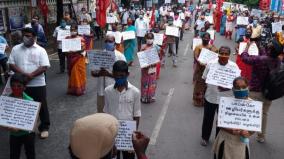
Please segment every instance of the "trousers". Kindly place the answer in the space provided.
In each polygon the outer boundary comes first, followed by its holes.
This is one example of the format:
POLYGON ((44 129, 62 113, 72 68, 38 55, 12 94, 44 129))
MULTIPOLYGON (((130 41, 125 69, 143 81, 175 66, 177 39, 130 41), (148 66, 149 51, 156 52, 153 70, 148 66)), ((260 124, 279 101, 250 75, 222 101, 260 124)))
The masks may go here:
POLYGON ((21 149, 22 145, 24 145, 26 157, 28 159, 35 159, 35 133, 31 133, 26 135, 20 136, 16 136, 10 135, 10 159, 20 159, 21 149))
POLYGON ((65 71, 65 58, 66 56, 64 52, 62 52, 62 49, 58 49, 58 55, 59 59, 60 71, 63 72, 65 71))

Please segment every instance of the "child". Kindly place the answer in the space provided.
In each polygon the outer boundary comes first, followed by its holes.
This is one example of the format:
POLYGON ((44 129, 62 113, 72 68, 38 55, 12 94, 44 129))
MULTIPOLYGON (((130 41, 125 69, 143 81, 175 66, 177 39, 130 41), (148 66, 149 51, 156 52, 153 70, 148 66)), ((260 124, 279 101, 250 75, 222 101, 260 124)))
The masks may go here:
MULTIPOLYGON (((23 144, 25 149, 27 159, 35 159, 35 133, 16 129, 12 128, 7 128, 11 131, 10 134, 10 159, 20 159, 21 148, 23 144)), ((22 74, 17 73, 12 76, 10 80, 10 84, 12 91, 11 97, 18 98, 26 100, 34 100, 26 94, 24 92, 27 82, 27 77, 22 74)))

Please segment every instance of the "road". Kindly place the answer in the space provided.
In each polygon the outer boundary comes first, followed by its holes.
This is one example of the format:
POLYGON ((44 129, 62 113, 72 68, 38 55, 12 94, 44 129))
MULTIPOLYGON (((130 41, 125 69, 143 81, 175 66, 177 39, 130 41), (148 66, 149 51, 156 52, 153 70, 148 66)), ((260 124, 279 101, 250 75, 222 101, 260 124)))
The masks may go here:
MULTIPOLYGON (((215 131, 212 134, 209 145, 205 147, 200 146, 201 127, 203 114, 203 108, 199 108, 192 106, 192 93, 193 87, 192 83, 193 65, 193 58, 191 47, 193 32, 187 31, 184 36, 184 40, 180 42, 180 47, 178 55, 178 68, 173 68, 170 58, 167 58, 166 65, 161 71, 161 76, 158 81, 157 96, 156 102, 151 104, 142 104, 142 117, 139 129, 147 135, 151 137, 151 142, 147 151, 148 154, 151 159, 205 159, 214 158, 211 149, 215 131)), ((80 97, 70 96, 66 94, 68 77, 67 74, 58 75, 58 60, 56 56, 50 56, 52 66, 47 73, 47 84, 48 103, 51 120, 50 136, 47 140, 36 139, 36 151, 37 159, 65 159, 69 158, 67 149, 69 141, 69 132, 73 122, 79 118, 96 112, 96 79, 90 76, 88 71, 87 93, 80 97)), ((255 136, 251 137, 250 145, 252 158, 261 159, 281 159, 284 155, 284 110, 283 108, 284 102, 283 98, 273 102, 270 112, 268 126, 267 142, 261 145, 255 141, 255 136)), ((0 159, 7 159, 9 155, 8 131, 0 130, 0 159)), ((136 58, 134 66, 130 68, 130 74, 129 81, 140 89, 140 73, 139 64, 136 58)), ((215 45, 219 47, 223 45, 233 48, 235 44, 231 41, 216 35, 215 45)), ((97 46, 103 46, 99 43, 96 43, 97 46)))

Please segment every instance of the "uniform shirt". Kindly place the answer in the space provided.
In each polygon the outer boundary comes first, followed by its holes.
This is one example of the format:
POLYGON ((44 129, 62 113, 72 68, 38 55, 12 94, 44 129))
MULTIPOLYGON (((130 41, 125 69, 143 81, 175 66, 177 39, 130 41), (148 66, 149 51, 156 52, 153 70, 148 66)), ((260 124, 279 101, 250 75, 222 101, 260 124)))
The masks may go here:
POLYGON ((104 112, 108 113, 114 116, 119 120, 133 120, 133 117, 141 117, 141 110, 140 95, 140 90, 128 82, 128 88, 123 90, 124 91, 120 92, 118 90, 114 88, 114 84, 113 84, 109 86, 105 89, 105 101, 104 112))
MULTIPOLYGON (((220 92, 218 88, 219 87, 214 85, 208 84, 207 83, 207 87, 205 95, 205 99, 209 102, 213 104, 219 104, 220 97, 232 97, 233 95, 231 90, 227 91, 224 91, 220 92)), ((202 79, 206 80, 208 72, 209 72, 210 68, 216 66, 227 67, 232 68, 239 69, 237 65, 233 62, 229 60, 227 64, 224 66, 219 64, 218 59, 216 59, 207 64, 207 65, 203 73, 202 79)))
MULTIPOLYGON (((50 64, 46 50, 35 43, 34 45, 28 48, 24 46, 24 44, 23 43, 13 47, 8 62, 10 64, 14 64, 26 73, 31 73, 38 69, 39 67, 44 66, 50 67, 50 64)), ((27 84, 27 87, 37 87, 44 86, 46 85, 44 72, 42 74, 37 76, 33 79, 27 84)))
MULTIPOLYGON (((54 39, 55 37, 56 39, 59 31, 60 30, 70 30, 70 26, 66 26, 65 28, 61 28, 59 25, 58 28, 57 26, 53 34, 54 39)), ((57 41, 57 47, 58 49, 62 49, 62 41, 57 41)))

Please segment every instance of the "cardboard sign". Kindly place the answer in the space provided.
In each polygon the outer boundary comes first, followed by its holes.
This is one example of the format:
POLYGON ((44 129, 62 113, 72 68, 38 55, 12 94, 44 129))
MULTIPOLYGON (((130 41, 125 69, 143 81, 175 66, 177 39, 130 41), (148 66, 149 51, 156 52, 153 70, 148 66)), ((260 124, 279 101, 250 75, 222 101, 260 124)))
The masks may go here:
POLYGON ((221 97, 220 100, 218 115, 218 121, 217 119, 218 125, 217 123, 218 127, 237 129, 260 132, 261 131, 262 117, 262 106, 263 108, 262 102, 250 100, 237 99, 229 97, 221 97))
POLYGON ((90 25, 78 25, 78 34, 81 35, 90 35, 91 31, 90 25))
POLYGON ((71 32, 70 34, 70 30, 58 30, 57 37, 57 41, 61 41, 67 37, 68 36, 70 36, 71 32))
POLYGON ((205 21, 207 21, 211 24, 214 24, 213 16, 205 16, 205 21))
POLYGON ((163 42, 164 34, 154 33, 154 44, 161 46, 162 46, 163 42))
POLYGON ((229 67, 218 65, 212 65, 207 75, 206 82, 208 84, 209 84, 222 87, 231 89, 233 86, 233 81, 235 78, 240 76, 240 72, 242 72, 237 68, 233 67, 229 67))
POLYGON ((202 44, 202 39, 200 38, 193 38, 193 42, 192 46, 193 50, 194 51, 196 47, 197 46, 202 44))
POLYGON ((277 23, 272 23, 272 33, 281 32, 282 32, 282 23, 280 22, 275 22, 277 23))
POLYGON ((185 2, 185 0, 178 0, 178 3, 180 3, 184 4, 185 2))
POLYGON ((93 14, 91 14, 93 19, 97 18, 96 17, 96 12, 95 11, 91 13, 93 14))
POLYGON ((210 39, 213 40, 215 39, 215 30, 207 30, 207 31, 210 35, 210 39))
POLYGON ((72 39, 63 39, 62 42, 62 52, 65 52, 78 51, 82 50, 81 41, 81 39, 79 38, 76 38, 72 39))
POLYGON ((40 108, 40 104, 41 103, 32 101, 15 98, 10 97, 6 96, 1 96, 0 99, 0 125, 6 127, 16 128, 17 129, 29 131, 33 131, 36 124, 36 123, 40 108))
POLYGON ((106 19, 106 20, 108 24, 112 24, 115 23, 115 17, 110 17, 109 15, 106 19))
POLYGON ((154 48, 150 49, 143 51, 137 53, 138 59, 139 59, 140 67, 143 68, 144 68, 157 63, 160 62, 160 57, 159 59, 158 53, 156 49, 157 48, 154 48))
POLYGON ((175 37, 179 37, 179 28, 170 26, 167 26, 166 29, 166 35, 175 36, 175 37))
POLYGON ((214 52, 204 48, 202 48, 201 52, 198 58, 198 61, 203 64, 206 64, 212 60, 214 60, 218 58, 218 54, 214 52))
POLYGON ((132 151, 134 150, 132 142, 132 135, 135 130, 136 132, 136 121, 124 121, 120 120, 119 123, 120 124, 119 127, 117 135, 115 141, 115 143, 117 150, 132 151))
POLYGON ((165 3, 171 3, 171 0, 165 0, 165 3))
POLYGON ((3 43, 0 43, 0 54, 4 54, 6 49, 6 47, 7 45, 3 43))
POLYGON ((92 50, 91 50, 87 52, 87 54, 89 61, 89 65, 91 70, 100 70, 101 68, 108 69, 112 69, 113 65, 115 62, 115 53, 111 51, 92 50))
POLYGON ((122 34, 123 40, 127 40, 134 39, 136 38, 135 33, 134 31, 124 31, 126 32, 122 32, 122 34))
POLYGON ((249 24, 248 19, 248 17, 246 17, 238 16, 237 19, 236 23, 238 24, 236 25, 248 25, 249 24))
POLYGON ((253 43, 249 46, 248 50, 248 54, 251 55, 258 56, 259 54, 259 50, 256 44, 257 43, 253 43))
POLYGON ((239 50, 238 54, 241 55, 245 50, 247 46, 247 43, 245 42, 241 42, 239 45, 239 50))

